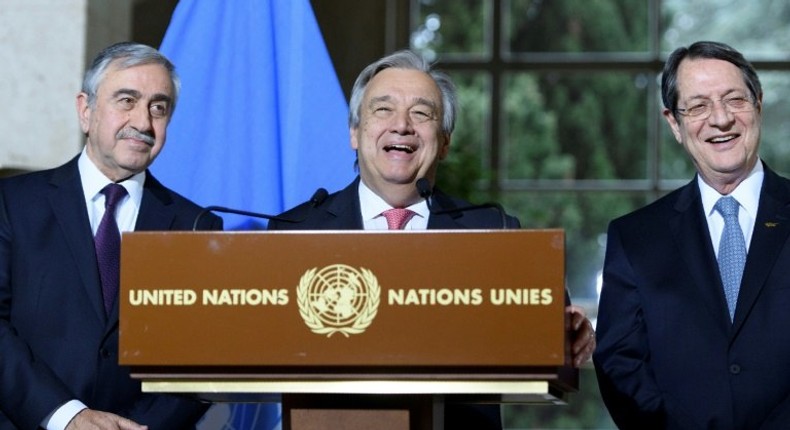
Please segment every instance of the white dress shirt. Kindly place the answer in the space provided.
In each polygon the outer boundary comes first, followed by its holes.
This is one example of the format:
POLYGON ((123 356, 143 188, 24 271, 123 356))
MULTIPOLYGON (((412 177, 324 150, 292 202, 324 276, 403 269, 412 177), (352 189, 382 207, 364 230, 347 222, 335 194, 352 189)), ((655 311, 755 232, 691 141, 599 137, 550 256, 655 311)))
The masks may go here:
MULTIPOLYGON (((386 210, 393 208, 376 194, 360 180, 359 185, 359 200, 364 230, 387 230, 388 226, 385 217, 381 214, 386 210)), ((421 201, 406 208, 416 213, 407 223, 404 227, 404 230, 426 230, 430 213, 425 199, 421 201)))

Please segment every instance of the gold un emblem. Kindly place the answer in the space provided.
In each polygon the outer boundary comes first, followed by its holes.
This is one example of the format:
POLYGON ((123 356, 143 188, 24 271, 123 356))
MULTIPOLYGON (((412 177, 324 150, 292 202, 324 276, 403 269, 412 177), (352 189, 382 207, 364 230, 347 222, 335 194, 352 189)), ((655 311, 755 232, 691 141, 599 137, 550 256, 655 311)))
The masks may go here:
POLYGON ((325 334, 329 337, 338 332, 346 336, 363 333, 376 316, 380 300, 380 288, 376 278, 371 271, 364 268, 357 269, 344 264, 333 264, 320 269, 314 268, 309 270, 303 275, 297 288, 297 298, 300 314, 306 324, 314 333, 325 334))

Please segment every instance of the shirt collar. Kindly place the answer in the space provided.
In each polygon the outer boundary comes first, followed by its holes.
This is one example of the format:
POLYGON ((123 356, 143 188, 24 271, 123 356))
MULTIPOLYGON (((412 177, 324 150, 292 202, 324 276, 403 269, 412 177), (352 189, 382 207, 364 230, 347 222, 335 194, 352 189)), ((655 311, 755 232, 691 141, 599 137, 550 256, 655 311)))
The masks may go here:
MULTIPOLYGON (((380 216, 384 211, 393 208, 390 205, 368 187, 360 179, 359 184, 359 194, 360 208, 363 221, 373 219, 380 216)), ((406 208, 416 213, 417 216, 427 219, 430 213, 426 201, 422 200, 406 208)))
MULTIPOLYGON (((112 181, 103 174, 87 155, 86 149, 83 150, 78 160, 78 167, 84 193, 87 201, 96 200, 102 189, 112 181)), ((145 181, 146 172, 142 171, 119 183, 126 188, 129 196, 129 200, 139 207, 142 197, 143 185, 145 181)))
MULTIPOLYGON (((749 174, 729 195, 735 198, 751 219, 756 219, 757 212, 759 204, 759 199, 764 177, 764 168, 761 160, 758 160, 753 169, 749 174)), ((704 210, 707 216, 711 216, 714 210, 714 205, 723 196, 702 180, 699 174, 697 177, 697 181, 700 191, 704 210)))

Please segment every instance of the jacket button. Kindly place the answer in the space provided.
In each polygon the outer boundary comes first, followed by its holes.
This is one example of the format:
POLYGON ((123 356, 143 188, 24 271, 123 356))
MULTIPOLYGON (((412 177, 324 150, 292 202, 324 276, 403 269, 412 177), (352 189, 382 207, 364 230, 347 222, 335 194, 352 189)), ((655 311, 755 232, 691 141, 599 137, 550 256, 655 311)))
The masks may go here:
POLYGON ((733 364, 729 366, 729 370, 731 374, 736 375, 740 373, 741 372, 741 368, 740 366, 736 364, 733 364))

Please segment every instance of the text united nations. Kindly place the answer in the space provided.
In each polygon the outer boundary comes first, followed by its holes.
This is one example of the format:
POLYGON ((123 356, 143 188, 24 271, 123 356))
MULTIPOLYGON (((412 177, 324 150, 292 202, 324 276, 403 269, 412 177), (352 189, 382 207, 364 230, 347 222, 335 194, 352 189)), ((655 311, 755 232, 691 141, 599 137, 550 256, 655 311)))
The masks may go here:
MULTIPOLYGON (((487 290, 479 288, 447 288, 429 289, 391 289, 386 292, 387 304, 393 306, 475 306, 487 303, 498 306, 529 305, 547 306, 554 301, 551 288, 494 288, 487 290)), ((128 294, 129 304, 133 306, 279 306, 289 305, 291 298, 288 289, 207 289, 203 290, 183 289, 131 289, 128 294)))

